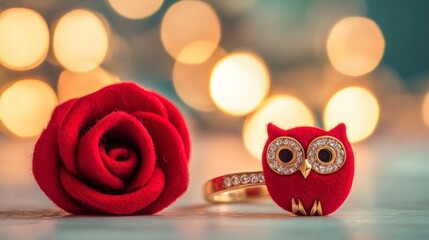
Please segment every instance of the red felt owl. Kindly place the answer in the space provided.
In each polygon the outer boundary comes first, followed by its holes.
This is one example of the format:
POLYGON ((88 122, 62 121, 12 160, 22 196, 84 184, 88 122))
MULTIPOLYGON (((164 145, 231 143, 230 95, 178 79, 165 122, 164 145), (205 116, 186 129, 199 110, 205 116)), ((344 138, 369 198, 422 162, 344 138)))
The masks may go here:
POLYGON ((267 187, 271 197, 278 205, 288 211, 298 215, 317 216, 327 215, 338 209, 348 196, 352 185, 354 174, 354 155, 346 134, 346 127, 343 123, 328 131, 312 127, 299 127, 287 130, 281 129, 270 123, 267 128, 268 138, 264 148, 262 159, 264 175, 267 187))

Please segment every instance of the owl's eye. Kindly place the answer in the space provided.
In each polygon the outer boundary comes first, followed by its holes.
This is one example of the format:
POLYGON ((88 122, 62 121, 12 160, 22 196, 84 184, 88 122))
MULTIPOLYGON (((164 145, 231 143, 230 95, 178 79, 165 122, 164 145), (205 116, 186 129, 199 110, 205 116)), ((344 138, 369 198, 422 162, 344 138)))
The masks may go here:
POLYGON ((288 163, 293 160, 294 156, 293 152, 289 149, 288 148, 284 148, 279 151, 278 152, 278 156, 279 160, 285 163, 288 163))
POLYGON ((321 162, 327 163, 331 162, 334 158, 333 152, 331 148, 322 148, 318 150, 317 155, 318 160, 323 161, 321 162))
POLYGON ((333 137, 329 136, 323 136, 315 139, 309 144, 307 151, 308 159, 311 165, 312 165, 312 169, 319 173, 324 174, 328 174, 333 173, 339 170, 343 165, 346 159, 345 149, 342 143, 337 139, 333 137))
POLYGON ((269 145, 267 150, 266 157, 268 164, 273 171, 281 175, 289 175, 297 171, 298 168, 302 162, 304 157, 304 152, 302 147, 300 143, 296 140, 292 138, 288 137, 281 137, 272 141, 269 145))

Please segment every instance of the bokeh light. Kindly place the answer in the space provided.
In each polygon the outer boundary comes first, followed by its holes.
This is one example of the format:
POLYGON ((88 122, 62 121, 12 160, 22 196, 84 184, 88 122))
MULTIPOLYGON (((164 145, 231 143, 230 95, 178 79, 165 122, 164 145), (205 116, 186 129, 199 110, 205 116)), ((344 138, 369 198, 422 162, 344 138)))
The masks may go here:
POLYGON ((66 70, 62 72, 59 78, 57 87, 58 97, 60 104, 68 100, 86 95, 94 92, 106 86, 119 82, 118 78, 100 67, 95 69, 88 72, 83 73, 79 73, 73 72, 66 70))
POLYGON ((313 115, 308 107, 300 100, 294 97, 286 95, 278 95, 267 99, 255 113, 247 118, 243 130, 243 139, 246 147, 252 155, 259 159, 262 153, 263 147, 268 137, 267 135, 266 128, 268 123, 272 123, 281 128, 286 129, 302 125, 311 126, 315 126, 315 121, 313 115))
POLYGON ((117 13, 126 18, 133 19, 140 19, 148 17, 152 15, 160 9, 164 1, 165 0, 108 0, 111 6, 117 13))
POLYGON ((40 14, 30 9, 20 8, 10 8, 0 13, 0 62, 6 67, 13 70, 27 70, 38 66, 46 57, 49 47, 49 30, 46 22, 40 14))
POLYGON ((361 87, 351 86, 353 87, 348 87, 339 91, 333 96, 332 96, 327 105, 324 114, 324 122, 327 129, 331 128, 342 122, 346 124, 348 137, 351 142, 358 142, 370 136, 374 131, 377 125, 380 113, 378 101, 372 93, 361 87))
POLYGON ((171 6, 166 13, 162 21, 161 28, 161 38, 163 45, 169 54, 179 62, 191 64, 197 64, 206 61, 216 49, 219 43, 221 35, 221 29, 218 17, 210 5, 202 1, 189 1, 185 0, 176 3, 171 6))
POLYGON ((53 39, 53 51, 58 61, 67 69, 76 72, 84 72, 92 70, 102 63, 106 55, 108 48, 108 33, 103 23, 97 15, 87 10, 78 9, 70 12, 61 17, 56 26, 53 39))
POLYGON ((215 109, 215 105, 210 97, 210 80, 211 72, 214 66, 220 59, 226 55, 225 50, 218 48, 211 56, 208 60, 200 64, 186 64, 176 61, 173 70, 173 83, 176 91, 179 96, 186 104, 195 109, 202 111, 210 111, 215 109))
POLYGON ((237 52, 228 55, 220 60, 213 69, 210 81, 210 93, 213 100, 218 108, 227 113, 236 116, 240 116, 248 113, 255 109, 264 99, 268 93, 270 82, 268 70, 263 60, 254 54, 246 52, 237 52))
POLYGON ((429 126, 429 91, 425 96, 423 101, 423 105, 422 109, 423 119, 426 125, 429 126))
POLYGON ((327 44, 327 52, 330 60, 335 69, 344 74, 351 76, 359 76, 370 72, 375 69, 382 59, 385 47, 385 41, 382 32, 376 23, 369 19, 362 17, 349 17, 341 20, 333 27, 328 37, 327 44))
POLYGON ((27 79, 23 80, 20 80, 7 85, 2 89, 0 97, 0 120, 2 124, 2 129, 8 133, 20 137, 31 137, 39 135, 44 127, 46 127, 52 112, 58 102, 57 97, 53 89, 43 81, 31 79, 27 79))

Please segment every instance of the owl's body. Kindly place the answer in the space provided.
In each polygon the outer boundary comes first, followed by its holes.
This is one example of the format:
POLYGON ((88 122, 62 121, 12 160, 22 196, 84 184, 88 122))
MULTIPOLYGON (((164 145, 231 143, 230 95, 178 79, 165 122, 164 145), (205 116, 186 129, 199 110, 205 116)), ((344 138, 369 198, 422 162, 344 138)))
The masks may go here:
POLYGON ((354 174, 354 158, 351 146, 347 138, 345 125, 341 124, 329 131, 311 127, 300 127, 287 130, 283 130, 269 123, 268 130, 268 140, 265 145, 262 160, 265 180, 272 199, 281 207, 298 215, 327 215, 338 209, 348 196, 352 185, 354 174))

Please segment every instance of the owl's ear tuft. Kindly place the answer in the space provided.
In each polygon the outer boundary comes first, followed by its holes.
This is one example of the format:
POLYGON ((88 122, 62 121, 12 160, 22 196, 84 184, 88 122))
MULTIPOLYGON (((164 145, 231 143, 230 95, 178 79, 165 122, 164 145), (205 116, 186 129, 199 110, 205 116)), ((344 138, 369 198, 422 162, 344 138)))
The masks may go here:
POLYGON ((268 137, 271 138, 275 138, 284 133, 284 130, 276 126, 272 123, 270 123, 267 125, 267 129, 268 137))
POLYGON ((332 128, 329 132, 334 135, 338 136, 345 137, 347 138, 347 134, 346 125, 343 123, 339 123, 336 127, 332 128))

